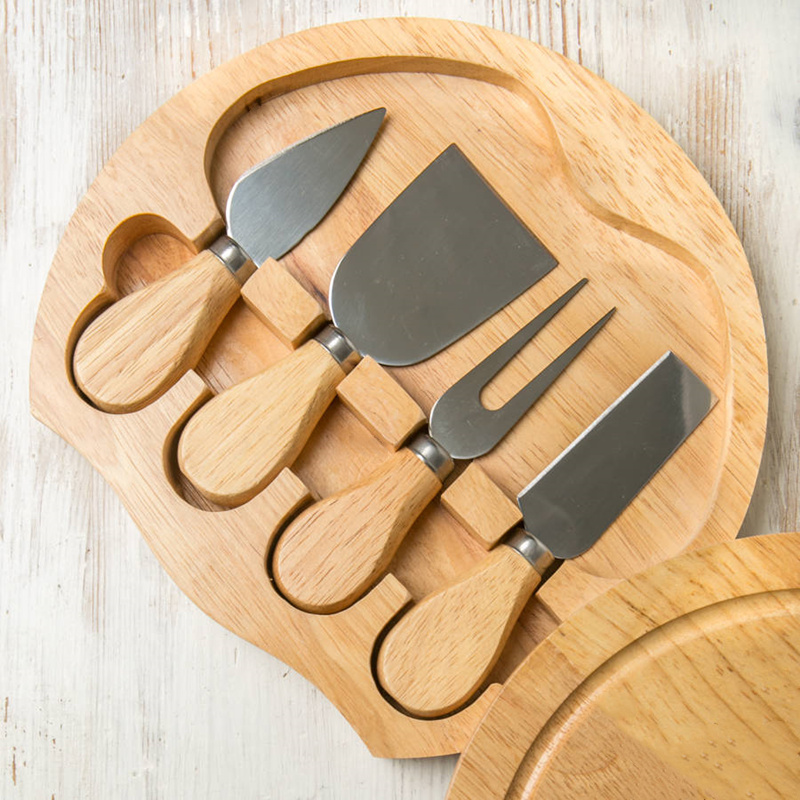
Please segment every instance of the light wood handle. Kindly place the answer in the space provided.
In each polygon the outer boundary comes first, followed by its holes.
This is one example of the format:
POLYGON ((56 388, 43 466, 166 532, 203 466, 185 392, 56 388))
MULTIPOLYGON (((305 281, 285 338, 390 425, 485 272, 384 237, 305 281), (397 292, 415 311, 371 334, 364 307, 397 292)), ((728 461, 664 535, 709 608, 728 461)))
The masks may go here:
POLYGON ((293 462, 308 439, 316 424, 335 395, 337 385, 345 375, 344 370, 319 342, 311 340, 262 372, 230 388, 213 398, 191 417, 180 437, 178 455, 181 470, 200 492, 217 503, 231 505, 247 501, 263 489, 281 469, 293 462))
POLYGON ((206 250, 201 252, 182 268, 118 301, 91 323, 81 336, 75 350, 73 364, 76 382, 83 392, 101 409, 115 413, 137 411, 165 392, 189 369, 195 365, 218 326, 239 295, 240 283, 212 252, 206 250))
POLYGON ((447 714, 466 703, 481 687, 498 658, 522 609, 541 579, 539 573, 519 554, 505 545, 499 545, 484 559, 459 579, 428 596, 401 618, 389 632, 380 648, 377 665, 379 681, 385 690, 405 709, 416 716, 431 718, 447 714))
POLYGON ((273 561, 274 578, 283 594, 298 607, 316 613, 331 613, 347 607, 364 594, 385 570, 408 529, 441 487, 440 479, 415 455, 405 448, 395 453, 365 480, 311 506, 292 521, 278 541, 273 561))

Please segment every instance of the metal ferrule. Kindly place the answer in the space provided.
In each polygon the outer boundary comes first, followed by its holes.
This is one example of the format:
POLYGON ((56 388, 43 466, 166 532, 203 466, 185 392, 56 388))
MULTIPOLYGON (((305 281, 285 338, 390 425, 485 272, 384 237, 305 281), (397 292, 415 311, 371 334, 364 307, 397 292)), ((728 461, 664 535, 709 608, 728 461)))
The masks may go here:
POLYGON ((226 235, 222 235, 212 243, 209 249, 225 266, 234 276, 250 259, 245 252, 239 247, 233 239, 226 235))
POLYGON ((360 359, 360 355, 357 351, 354 346, 340 330, 332 325, 327 325, 314 337, 331 355, 343 369, 346 372, 350 372, 360 359))
POLYGON ((541 577, 554 561, 554 557, 550 550, 541 542, 522 528, 516 528, 503 543, 525 558, 541 577))
POLYGON ((407 446, 426 466, 434 472, 440 481, 443 481, 452 470, 454 465, 451 456, 441 445, 428 435, 424 433, 419 433, 411 440, 407 446))

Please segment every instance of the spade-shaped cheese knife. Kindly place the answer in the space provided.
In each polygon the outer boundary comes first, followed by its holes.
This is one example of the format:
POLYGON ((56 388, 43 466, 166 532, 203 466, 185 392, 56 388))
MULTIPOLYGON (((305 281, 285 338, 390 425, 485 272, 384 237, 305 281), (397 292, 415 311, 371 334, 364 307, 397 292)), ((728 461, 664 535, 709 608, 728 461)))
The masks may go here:
POLYGON ((558 262, 506 205, 456 145, 451 145, 420 173, 355 242, 337 266, 331 282, 329 301, 333 322, 316 337, 270 367, 214 397, 190 418, 179 440, 178 459, 183 473, 202 494, 220 504, 231 505, 251 499, 298 455, 358 353, 373 357, 378 363, 397 366, 418 363, 448 346, 532 286, 558 262))
POLYGON ((716 400, 706 385, 675 355, 669 351, 518 495, 524 527, 515 530, 482 561, 456 581, 428 596, 401 618, 385 637, 378 654, 377 671, 382 687, 407 711, 421 717, 439 717, 465 704, 484 683, 501 652, 517 618, 553 560, 574 558, 591 547, 709 412, 716 400))
POLYGON ((77 343, 73 361, 74 376, 80 389, 100 409, 118 413, 138 410, 162 394, 196 363, 251 272, 242 268, 251 261, 258 266, 284 255, 321 221, 346 187, 365 156, 384 118, 385 109, 378 108, 326 129, 286 149, 240 176, 227 200, 227 232, 180 269, 113 304, 88 326, 77 343))
POLYGON ((500 348, 471 370, 439 399, 431 412, 430 434, 418 434, 405 449, 398 451, 365 480, 307 508, 289 524, 278 540, 272 563, 275 580, 282 593, 298 607, 318 613, 331 613, 346 607, 363 595, 385 570, 409 528, 438 490, 453 465, 452 455, 466 459, 486 452, 499 442, 609 320, 613 310, 589 328, 500 409, 488 410, 478 400, 484 386, 587 282, 582 280, 560 297, 500 348))

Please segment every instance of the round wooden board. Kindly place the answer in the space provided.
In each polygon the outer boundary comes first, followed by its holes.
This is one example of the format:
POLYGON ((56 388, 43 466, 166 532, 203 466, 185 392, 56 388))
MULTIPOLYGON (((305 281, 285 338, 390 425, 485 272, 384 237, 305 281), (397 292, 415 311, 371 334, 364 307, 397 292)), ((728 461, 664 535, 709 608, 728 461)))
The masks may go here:
POLYGON ((577 612, 527 658, 507 683, 462 756, 448 794, 449 800, 525 800, 645 798, 653 800, 796 797, 800 791, 800 533, 787 533, 718 544, 663 563, 618 586, 577 612))
POLYGON ((489 699, 488 695, 461 714, 439 721, 411 720, 387 703, 375 686, 370 665, 377 635, 409 599, 423 596, 482 557, 482 546, 438 503, 433 503, 410 532, 383 582, 345 614, 317 618, 297 611, 276 594, 264 570, 264 559, 281 525, 311 491, 323 497, 373 470, 390 452, 342 403, 334 403, 296 463, 251 502, 230 511, 213 510, 183 485, 174 462, 175 438, 184 420, 208 395, 258 371, 288 351, 243 303, 237 303, 196 369, 152 405, 135 413, 111 416, 89 406, 74 389, 70 365, 76 338, 102 306, 183 263, 221 230, 225 194, 241 171, 309 133, 377 105, 388 107, 388 121, 356 178, 329 216, 281 262, 310 292, 323 299, 337 260, 393 197, 445 146, 455 141, 561 263, 555 271, 461 341, 427 362, 391 373, 426 412, 444 389, 579 277, 590 277, 590 285, 485 391, 486 404, 501 403, 612 304, 620 309, 611 324, 496 450, 480 460, 487 475, 511 497, 669 347, 707 381, 720 400, 712 414, 589 553, 562 566, 527 607, 492 678, 500 682, 559 621, 616 582, 684 549, 735 537, 751 496, 764 440, 767 399, 765 342, 756 293, 742 247, 713 192, 676 144, 635 104, 593 74, 544 48, 493 30, 441 20, 388 19, 351 22, 296 34, 253 50, 196 81, 153 114, 114 155, 83 199, 64 235, 46 284, 36 325, 31 370, 31 401, 34 414, 79 449, 114 487, 162 564, 185 593, 214 619, 309 676, 344 713, 375 754, 391 756, 431 755, 460 750, 489 699))

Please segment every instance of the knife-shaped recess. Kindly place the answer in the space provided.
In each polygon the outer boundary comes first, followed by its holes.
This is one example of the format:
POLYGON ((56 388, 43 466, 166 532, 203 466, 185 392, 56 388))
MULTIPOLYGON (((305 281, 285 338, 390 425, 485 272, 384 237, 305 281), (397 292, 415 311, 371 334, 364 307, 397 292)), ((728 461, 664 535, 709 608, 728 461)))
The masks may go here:
POLYGON ((479 402, 482 388, 587 283, 583 279, 548 307, 506 343, 445 392, 432 410, 430 428, 433 435, 419 434, 407 446, 393 455, 366 480, 313 504, 292 521, 278 539, 272 562, 273 574, 280 591, 295 605, 309 612, 330 613, 341 610, 359 599, 382 575, 412 523, 441 488, 442 482, 453 466, 452 456, 469 459, 485 453, 500 441, 610 319, 613 310, 600 319, 500 409, 488 410, 479 402), (457 396, 455 402, 448 402, 452 392, 457 396))
POLYGON ((523 514, 523 528, 516 529, 481 562, 457 580, 430 595, 401 617, 384 639, 377 658, 377 675, 384 690, 411 715, 429 718, 447 714, 469 701, 484 683, 501 652, 520 613, 554 559, 574 558, 591 547, 709 412, 716 401, 708 387, 670 351, 655 364, 519 494, 518 502, 523 514))
POLYGON ((80 389, 97 407, 116 414, 138 410, 160 396, 196 364, 223 318, 239 296, 241 285, 252 272, 242 268, 251 261, 258 266, 284 255, 320 222, 341 195, 370 148, 386 113, 381 107, 324 130, 284 150, 240 176, 226 201, 227 232, 182 268, 114 303, 90 324, 78 340, 73 359, 74 377, 80 389))
POLYGON ((557 265, 556 260, 514 214, 459 149, 452 144, 417 176, 354 243, 335 270, 330 286, 329 301, 333 325, 265 371, 211 398, 188 422, 179 441, 178 460, 184 474, 202 494, 218 503, 229 505, 245 502, 263 489, 282 468, 292 463, 313 431, 314 426, 334 396, 336 386, 359 355, 369 355, 382 364, 397 366, 417 363, 442 350, 524 292, 557 265))

